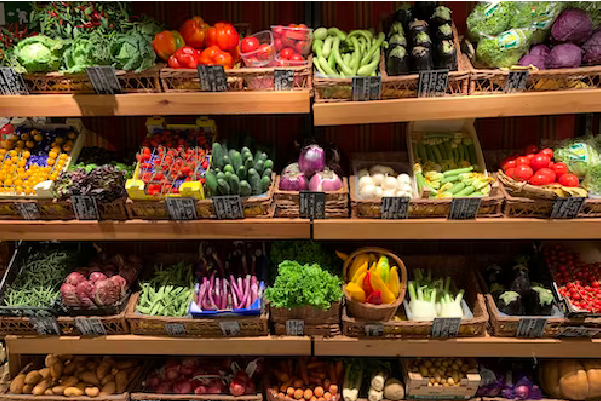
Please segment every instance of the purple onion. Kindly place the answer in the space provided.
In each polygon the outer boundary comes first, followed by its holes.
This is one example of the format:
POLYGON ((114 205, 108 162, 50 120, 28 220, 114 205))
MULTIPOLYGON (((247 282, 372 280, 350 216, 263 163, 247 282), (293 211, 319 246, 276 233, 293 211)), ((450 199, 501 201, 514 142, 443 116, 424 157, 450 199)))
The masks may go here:
POLYGON ((298 191, 307 189, 307 181, 305 177, 302 173, 286 172, 281 175, 280 184, 280 190, 291 191, 298 191))
POLYGON ((324 170, 314 175, 309 182, 309 190, 314 191, 339 191, 342 187, 342 182, 336 173, 330 170, 324 170))
POLYGON ((529 387, 525 385, 515 386, 515 396, 519 399, 524 400, 528 399, 529 393, 529 387))
POLYGON ((534 400, 538 400, 542 399, 542 393, 540 387, 536 385, 533 385, 529 393, 529 399, 534 400))
POLYGON ((314 145, 309 145, 304 148, 303 149, 300 154, 298 164, 300 170, 306 177, 310 177, 317 172, 322 170, 325 166, 326 162, 326 156, 324 150, 320 146, 313 144, 314 145))

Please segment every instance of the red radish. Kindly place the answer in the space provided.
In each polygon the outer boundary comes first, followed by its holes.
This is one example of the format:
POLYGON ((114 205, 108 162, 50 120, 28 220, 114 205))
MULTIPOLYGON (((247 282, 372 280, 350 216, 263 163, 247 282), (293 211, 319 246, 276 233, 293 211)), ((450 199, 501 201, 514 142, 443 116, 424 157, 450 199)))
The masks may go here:
POLYGON ((233 381, 232 381, 229 386, 229 392, 234 396, 240 396, 244 394, 244 391, 245 387, 241 384, 237 382, 233 381))
POLYGON ((559 177, 559 184, 560 184, 567 187, 577 187, 581 184, 577 176, 573 174, 569 173, 565 174, 564 174, 559 177))
POLYGON ((191 381, 187 380, 183 380, 176 382, 173 387, 173 389, 174 393, 181 394, 188 394, 193 392, 193 389, 191 381))
POLYGON ((224 386, 222 381, 217 379, 215 379, 210 382, 209 387, 207 387, 207 393, 212 394, 220 394, 224 392, 224 386))
POLYGON ((535 171, 544 168, 548 168, 549 164, 551 160, 548 156, 541 154, 535 156, 532 160, 530 164, 531 166, 535 171))
POLYGON ((93 298, 97 305, 104 306, 109 305, 113 305, 120 300, 121 296, 121 289, 119 286, 109 279, 103 281, 97 282, 94 289, 93 298))
POLYGON ((543 154, 551 158, 553 157, 553 150, 548 148, 540 151, 540 154, 543 154))
POLYGON ((108 279, 109 280, 119 287, 121 296, 125 295, 127 286, 126 285, 126 281, 123 277, 119 275, 115 275, 108 279))
POLYGON ((538 170, 537 173, 547 174, 551 176, 552 177, 552 181, 550 182, 555 182, 556 180, 556 175, 554 171, 552 169, 548 168, 542 168, 538 170))
POLYGON ((88 281, 83 281, 78 284, 75 291, 81 305, 86 306, 92 306, 93 302, 91 298, 92 294, 92 283, 88 281))
POLYGON ((524 165, 529 166, 530 164, 530 159, 529 161, 528 157, 522 156, 518 156, 515 161, 516 165, 524 165))
POLYGON ((69 274, 65 280, 65 283, 71 284, 71 285, 75 286, 81 282, 86 281, 86 279, 81 273, 77 272, 73 272, 69 274))
POLYGON ((72 284, 66 282, 61 285, 61 295, 63 304, 67 306, 75 306, 79 305, 79 299, 76 294, 76 286, 72 284))
POLYGON ((173 392, 173 386, 171 382, 167 381, 160 383, 155 392, 158 393, 164 394, 168 394, 173 392))
POLYGON ((201 385, 194 389, 194 393, 197 394, 203 394, 207 393, 207 388, 201 385))

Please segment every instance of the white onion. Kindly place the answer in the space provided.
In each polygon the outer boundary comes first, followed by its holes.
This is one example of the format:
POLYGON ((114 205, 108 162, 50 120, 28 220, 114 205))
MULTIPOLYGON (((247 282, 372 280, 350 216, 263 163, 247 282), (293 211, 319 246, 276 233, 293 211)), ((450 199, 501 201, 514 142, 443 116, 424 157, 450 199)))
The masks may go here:
POLYGON ((367 169, 362 169, 358 171, 357 175, 359 178, 360 179, 366 176, 369 176, 369 173, 367 169))
POLYGON ((380 197, 382 196, 382 188, 378 186, 376 186, 375 189, 375 196, 380 197))
POLYGON ((395 175, 396 175, 395 171, 391 168, 386 166, 377 165, 370 168, 370 174, 374 175, 375 174, 395 175))
POLYGON ((396 196, 401 197, 412 197, 412 194, 409 192, 400 190, 402 191, 396 191, 396 196))
POLYGON ((382 185, 383 189, 386 190, 395 190, 397 186, 397 180, 393 177, 386 177, 383 182, 382 185))
POLYGON ((375 196, 375 188, 377 188, 373 185, 367 185, 360 189, 360 196, 363 197, 369 198, 375 196))
POLYGON ((374 183, 371 177, 367 176, 365 176, 359 179, 359 187, 361 188, 367 185, 374 185, 374 183))
POLYGON ((404 184, 410 184, 411 180, 408 174, 404 173, 397 176, 397 184, 399 187, 404 184))
POLYGON ((385 178, 384 174, 380 173, 377 173, 372 175, 373 184, 377 186, 382 185, 382 184, 385 178))
POLYGON ((395 196, 396 191, 394 190, 396 189, 387 189, 382 192, 382 196, 392 197, 395 196))
POLYGON ((412 186, 409 184, 403 184, 399 189, 399 190, 404 191, 411 192, 412 190, 412 186))

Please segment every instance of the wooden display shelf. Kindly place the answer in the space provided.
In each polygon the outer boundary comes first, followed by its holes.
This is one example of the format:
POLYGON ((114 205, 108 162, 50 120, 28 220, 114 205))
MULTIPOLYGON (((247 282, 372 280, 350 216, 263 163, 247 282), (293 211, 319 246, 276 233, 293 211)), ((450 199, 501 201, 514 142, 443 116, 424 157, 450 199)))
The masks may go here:
POLYGON ((235 92, 213 93, 139 93, 112 95, 76 94, 5 95, 0 96, 0 114, 4 117, 38 116, 43 117, 116 116, 190 115, 275 114, 297 114, 310 112, 310 91, 275 92, 235 92))
POLYGON ((48 353, 81 354, 119 354, 140 355, 144 354, 155 355, 311 355, 311 338, 307 336, 300 337, 282 336, 207 338, 181 337, 168 337, 133 335, 115 335, 92 337, 66 336, 21 336, 7 335, 5 338, 10 354, 44 354, 48 353))
POLYGON ((91 221, 74 220, 66 221, 26 221, 0 220, 0 240, 28 240, 32 241, 51 240, 72 240, 79 241, 102 240, 175 240, 198 239, 309 239, 311 232, 310 221, 299 219, 246 219, 242 220, 199 220, 182 222, 163 220, 91 221))
POLYGON ((328 338, 315 338, 314 343, 314 356, 321 356, 378 357, 511 357, 564 358, 601 358, 601 339, 536 339, 505 337, 470 337, 436 340, 422 339, 361 339, 342 336, 328 338))
POLYGON ((384 220, 377 219, 327 220, 315 220, 313 230, 315 240, 388 240, 463 239, 601 239, 601 219, 548 220, 538 219, 520 219, 490 218, 488 219, 464 220, 430 219, 384 220))
POLYGON ((588 112, 601 112, 601 89, 581 90, 511 94, 499 94, 438 98, 421 98, 373 101, 363 101, 314 104, 314 122, 316 126, 350 124, 377 123, 468 118, 522 116, 570 114, 588 112))

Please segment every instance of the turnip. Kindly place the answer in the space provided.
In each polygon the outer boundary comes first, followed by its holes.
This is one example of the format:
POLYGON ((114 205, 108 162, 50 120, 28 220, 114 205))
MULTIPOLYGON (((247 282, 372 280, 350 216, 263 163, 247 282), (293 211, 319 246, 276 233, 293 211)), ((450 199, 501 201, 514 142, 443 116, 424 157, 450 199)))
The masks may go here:
POLYGON ((101 272, 95 271, 90 274, 89 281, 93 283, 100 281, 106 280, 108 278, 101 272))
POLYGON ((81 282, 86 280, 86 279, 81 273, 77 272, 72 272, 74 273, 69 274, 65 280, 65 283, 72 284, 70 285, 76 286, 81 282))
POLYGON ((114 305, 121 297, 121 290, 119 286, 109 279, 103 281, 97 282, 95 287, 93 296, 95 301, 97 305, 102 306, 114 305))
POLYGON ((83 281, 76 285, 75 292, 80 304, 83 306, 91 306, 94 304, 91 298, 92 296, 92 283, 88 281, 83 281))
POLYGON ((207 393, 207 388, 205 386, 199 385, 201 386, 197 386, 194 390, 194 394, 203 394, 207 393))
POLYGON ((223 393, 224 389, 223 383, 221 380, 215 379, 210 382, 209 387, 207 387, 207 393, 212 394, 219 394, 223 393))

